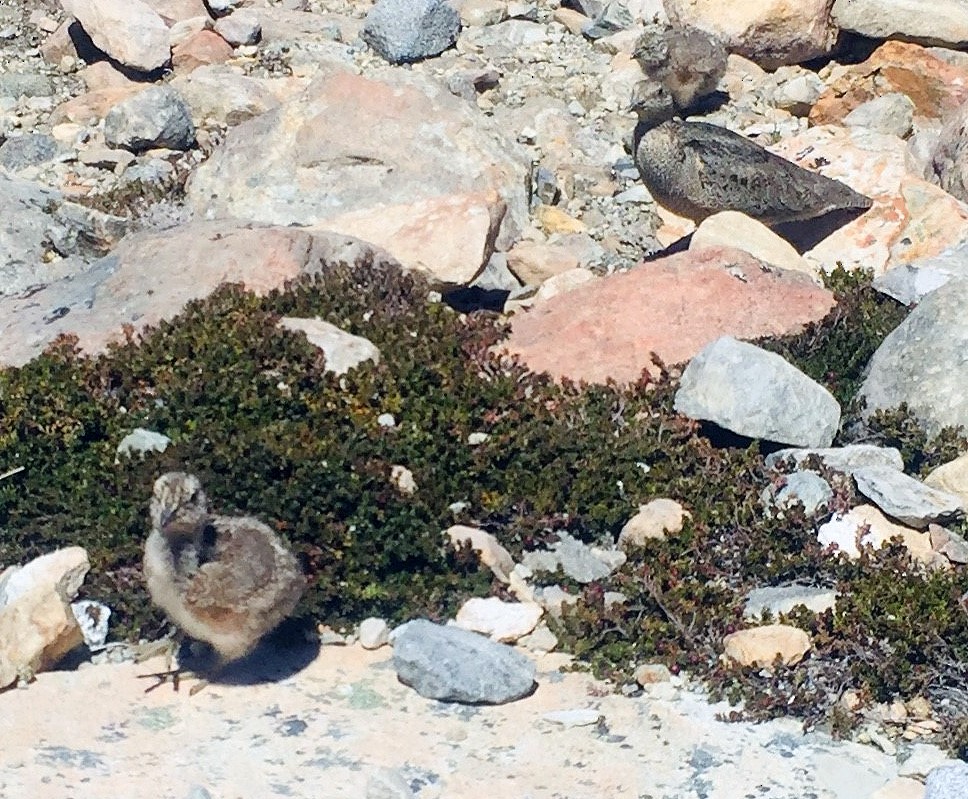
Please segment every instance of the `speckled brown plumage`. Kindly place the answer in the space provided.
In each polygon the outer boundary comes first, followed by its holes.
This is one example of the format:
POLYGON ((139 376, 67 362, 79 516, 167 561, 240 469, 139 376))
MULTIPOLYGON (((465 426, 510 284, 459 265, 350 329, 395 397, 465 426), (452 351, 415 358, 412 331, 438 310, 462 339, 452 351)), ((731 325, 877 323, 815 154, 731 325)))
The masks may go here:
POLYGON ((293 554, 267 525, 252 517, 229 517, 210 514, 201 484, 194 475, 173 471, 157 478, 150 506, 152 528, 145 547, 144 573, 151 598, 185 634, 212 645, 223 664, 247 655, 265 635, 291 613, 303 593, 306 581, 293 554))
POLYGON ((636 163, 643 181, 660 204, 678 214, 699 221, 716 212, 727 210, 739 211, 768 225, 807 220, 838 210, 863 210, 871 207, 871 200, 840 182, 802 168, 792 162, 771 153, 749 140, 724 128, 704 123, 671 120, 641 133, 636 144, 636 163))
POLYGON ((645 80, 635 88, 631 109, 640 117, 633 138, 635 162, 643 181, 657 202, 676 213, 698 222, 711 214, 727 210, 739 211, 768 225, 809 220, 839 211, 859 214, 872 206, 872 200, 842 183, 805 169, 768 151, 744 137, 725 128, 701 122, 684 121, 675 117, 680 110, 671 92, 660 82, 645 80))

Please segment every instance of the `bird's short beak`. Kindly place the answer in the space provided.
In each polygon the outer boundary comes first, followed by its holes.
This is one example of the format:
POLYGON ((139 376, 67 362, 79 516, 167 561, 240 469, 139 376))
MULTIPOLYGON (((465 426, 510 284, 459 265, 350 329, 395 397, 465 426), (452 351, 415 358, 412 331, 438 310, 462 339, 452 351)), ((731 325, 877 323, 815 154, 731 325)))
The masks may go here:
POLYGON ((165 509, 160 516, 160 527, 165 528, 175 515, 174 509, 165 509))

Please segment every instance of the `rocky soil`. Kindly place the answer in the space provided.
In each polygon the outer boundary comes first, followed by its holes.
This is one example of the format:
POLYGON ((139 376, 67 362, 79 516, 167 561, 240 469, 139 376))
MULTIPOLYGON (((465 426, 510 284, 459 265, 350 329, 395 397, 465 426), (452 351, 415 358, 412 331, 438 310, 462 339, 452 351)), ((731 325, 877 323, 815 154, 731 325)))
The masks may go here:
MULTIPOLYGON (((676 411, 743 437, 821 453, 824 469, 782 465, 763 500, 770 513, 798 503, 816 523, 816 540, 851 557, 895 537, 924 569, 964 569, 968 546, 959 533, 968 501, 968 472, 961 457, 922 480, 904 474, 898 451, 835 448, 846 404, 779 355, 744 341, 792 333, 824 318, 835 302, 823 279, 839 267, 871 271, 879 290, 914 309, 872 356, 859 393, 870 411, 906 405, 928 434, 968 423, 965 369, 968 214, 965 160, 968 14, 961 3, 895 4, 887 0, 814 0, 797 4, 631 0, 463 0, 456 3, 368 1, 31 0, 0 6, 0 364, 20 367, 66 333, 88 354, 168 318, 225 282, 240 282, 261 295, 325 264, 397 264, 430 280, 428 301, 497 309, 509 319, 509 335, 498 349, 558 378, 623 384, 676 363, 676 411), (703 115, 804 166, 843 181, 874 200, 871 211, 827 235, 789 240, 731 211, 696 224, 658 207, 639 178, 631 152, 632 88, 643 78, 635 47, 656 17, 718 37, 731 53, 718 87, 723 102, 703 115), (850 481, 869 504, 838 508, 839 480, 850 481)), ((468 540, 511 598, 463 607, 457 625, 526 648, 537 661, 536 691, 496 707, 440 703, 398 683, 386 649, 362 650, 351 635, 311 653, 268 653, 195 697, 160 689, 145 695, 123 647, 105 647, 106 614, 97 604, 69 607, 91 565, 78 547, 0 577, 0 682, 25 686, 0 695, 0 795, 62 797, 151 792, 163 796, 463 796, 846 797, 947 799, 968 794, 966 769, 923 740, 940 729, 930 710, 911 703, 879 704, 859 737, 878 748, 802 733, 795 722, 724 726, 686 678, 645 675, 621 696, 578 674, 564 673, 543 614, 561 610, 562 594, 532 579, 544 571, 587 585, 615 571, 633 547, 681 529, 690 509, 663 497, 631 516, 615 546, 588 547, 570 538, 516 561, 484 530, 450 528, 452 542, 468 540), (103 654, 79 670, 46 672, 83 641, 103 654)), ((756 670, 800 663, 813 643, 796 625, 755 625, 764 606, 775 616, 800 604, 820 613, 837 599, 784 585, 750 600, 750 626, 723 639, 723 657, 756 670)), ((342 373, 380 357, 373 344, 311 319, 290 318, 342 373)), ((135 430, 118 453, 163 451, 169 441, 158 431, 135 430)), ((391 479, 405 493, 414 477, 402 466, 391 479)), ((0 463, 3 482, 33 464, 0 463)))

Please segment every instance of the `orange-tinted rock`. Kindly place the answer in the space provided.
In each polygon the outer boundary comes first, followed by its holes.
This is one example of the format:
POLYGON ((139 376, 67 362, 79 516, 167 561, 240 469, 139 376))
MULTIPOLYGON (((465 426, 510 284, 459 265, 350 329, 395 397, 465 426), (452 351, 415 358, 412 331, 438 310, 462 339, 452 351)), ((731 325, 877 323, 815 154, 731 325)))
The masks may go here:
POLYGON ((850 68, 824 92, 811 109, 809 119, 812 125, 839 123, 845 116, 864 102, 891 92, 902 92, 914 102, 916 115, 938 119, 968 100, 968 70, 942 60, 920 45, 888 40, 865 61, 850 68))
POLYGON ((204 65, 223 63, 233 56, 233 49, 223 38, 213 31, 209 30, 201 30, 173 48, 172 53, 172 63, 176 72, 180 74, 184 74, 204 65))
POLYGON ((63 103, 52 112, 50 124, 54 125, 65 122, 74 122, 85 125, 95 123, 100 120, 116 105, 126 99, 144 90, 145 84, 132 82, 127 86, 107 88, 86 92, 63 103))
POLYGON ((810 128, 802 134, 785 139, 768 149, 804 167, 819 170, 829 177, 841 180, 874 200, 874 206, 858 218, 834 232, 805 254, 806 259, 830 270, 839 263, 849 270, 860 268, 871 269, 876 276, 895 266, 940 253, 964 240, 968 233, 968 206, 936 186, 909 171, 907 165, 908 151, 906 143, 895 136, 830 125, 810 128))
POLYGON ((821 319, 833 306, 832 294, 801 275, 764 270, 761 263, 744 252, 729 248, 713 248, 683 253, 639 266, 629 273, 613 275, 535 305, 529 312, 515 316, 506 347, 535 371, 547 371, 555 377, 601 383, 610 378, 623 383, 636 380, 645 368, 652 368, 650 353, 655 352, 667 365, 688 361, 707 344, 725 334, 748 339, 794 332, 807 323, 821 319))

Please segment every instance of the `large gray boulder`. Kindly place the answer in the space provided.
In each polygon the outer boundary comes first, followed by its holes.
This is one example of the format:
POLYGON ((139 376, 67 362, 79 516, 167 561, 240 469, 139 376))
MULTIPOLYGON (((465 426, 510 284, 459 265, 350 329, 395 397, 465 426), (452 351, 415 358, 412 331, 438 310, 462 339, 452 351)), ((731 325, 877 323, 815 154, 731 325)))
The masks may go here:
POLYGON ((378 0, 368 12, 361 37, 388 62, 396 64, 407 63, 438 55, 456 42, 460 29, 460 17, 457 11, 444 0, 378 0))
POLYGON ((674 404, 675 410, 692 418, 712 422, 742 436, 803 447, 826 447, 831 444, 839 426, 840 408, 835 398, 826 390, 780 356, 725 335, 708 345, 692 359, 683 373, 674 404))
POLYGON ((968 794, 968 764, 964 763, 945 765, 934 768, 926 777, 924 799, 964 799, 968 794))
POLYGON ((393 663, 399 679, 427 698, 465 703, 501 704, 521 698, 531 693, 534 687, 535 666, 527 657, 506 645, 495 642, 478 634, 455 627, 438 625, 426 620, 415 620, 395 629, 393 636, 393 663))
POLYGON ((104 120, 104 140, 110 147, 123 148, 136 152, 162 147, 179 150, 187 150, 195 144, 195 132, 191 109, 177 90, 169 86, 152 86, 118 103, 109 111, 104 120))
POLYGON ((896 408, 904 402, 928 432, 933 435, 946 426, 968 425, 968 279, 953 279, 925 297, 915 310, 893 331, 887 336, 870 360, 867 377, 861 387, 860 395, 866 402, 866 412, 896 408))

